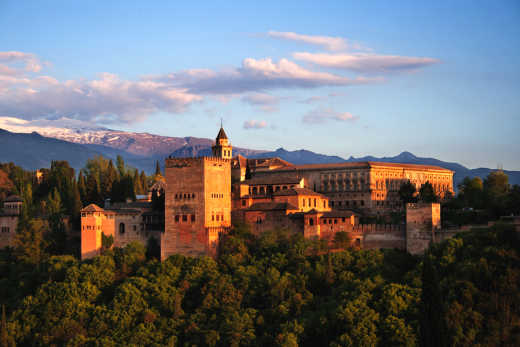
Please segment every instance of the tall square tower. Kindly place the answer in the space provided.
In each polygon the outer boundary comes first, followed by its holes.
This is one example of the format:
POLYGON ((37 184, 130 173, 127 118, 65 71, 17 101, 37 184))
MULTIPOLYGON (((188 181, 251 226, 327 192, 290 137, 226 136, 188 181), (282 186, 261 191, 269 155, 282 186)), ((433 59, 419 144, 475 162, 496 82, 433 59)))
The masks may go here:
POLYGON ((161 257, 162 261, 172 254, 180 254, 188 256, 216 256, 219 238, 221 234, 227 232, 231 225, 231 162, 229 158, 231 154, 231 147, 226 141, 225 149, 221 149, 218 140, 223 132, 222 128, 217 139, 216 147, 220 150, 214 152, 214 157, 184 158, 168 158, 165 162, 166 191, 165 198, 165 231, 161 239, 161 257))

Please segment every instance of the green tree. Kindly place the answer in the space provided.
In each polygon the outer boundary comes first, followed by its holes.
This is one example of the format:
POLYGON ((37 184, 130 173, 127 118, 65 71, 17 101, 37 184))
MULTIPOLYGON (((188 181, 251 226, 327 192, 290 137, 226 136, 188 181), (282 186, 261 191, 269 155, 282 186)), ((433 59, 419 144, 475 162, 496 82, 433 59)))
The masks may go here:
POLYGON ((439 283, 439 279, 431 255, 426 254, 423 260, 422 275, 421 310, 420 328, 421 346, 430 347, 445 346, 443 316, 443 303, 439 283))
POLYGON ((508 194, 510 188, 507 174, 500 170, 498 170, 490 173, 486 178, 483 185, 486 209, 488 210, 490 214, 497 218, 506 213, 507 198, 508 194))
POLYGON ((0 325, 0 347, 9 347, 8 333, 7 328, 7 323, 5 311, 5 305, 2 305, 2 313, 0 325))
POLYGON ((17 232, 14 243, 17 256, 20 260, 31 265, 40 266, 42 262, 47 256, 45 250, 47 246, 44 235, 49 229, 47 221, 40 219, 22 220, 21 217, 17 227, 17 232))
POLYGON ((431 183, 427 181, 420 187, 419 192, 418 199, 423 202, 428 203, 433 203, 438 201, 438 198, 431 183))
POLYGON ((126 175, 126 173, 125 164, 123 159, 122 156, 118 155, 116 159, 116 164, 119 174, 120 177, 122 177, 126 175))
POLYGON ((465 177, 462 183, 458 185, 459 191, 459 197, 464 207, 482 208, 483 204, 483 183, 479 176, 473 178, 465 177))
POLYGON ((78 189, 83 206, 84 205, 87 203, 87 191, 85 179, 83 174, 83 170, 80 170, 80 172, 78 178, 78 189))
POLYGON ((102 177, 101 188, 101 192, 103 196, 103 198, 106 198, 110 196, 114 182, 118 180, 118 175, 116 170, 113 165, 112 160, 110 160, 107 167, 106 171, 103 173, 102 177))
POLYGON ((335 247, 340 248, 346 248, 350 247, 351 241, 351 239, 348 233, 343 231, 339 231, 341 232, 336 232, 334 236, 334 243, 335 247))
POLYGON ((415 197, 416 193, 416 188, 414 184, 412 184, 408 179, 406 182, 402 184, 398 192, 400 199, 403 203, 404 204, 415 202, 417 201, 415 197))

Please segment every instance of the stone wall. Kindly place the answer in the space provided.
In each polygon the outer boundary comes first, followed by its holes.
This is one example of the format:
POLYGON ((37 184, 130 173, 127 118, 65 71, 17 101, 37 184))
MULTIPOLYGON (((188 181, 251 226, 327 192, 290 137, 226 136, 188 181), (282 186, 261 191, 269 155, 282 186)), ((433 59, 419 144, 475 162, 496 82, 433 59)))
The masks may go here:
POLYGON ((5 215, 0 217, 0 249, 6 247, 14 247, 14 239, 16 234, 16 230, 18 221, 18 216, 13 216, 5 215))
POLYGON ((436 203, 428 204, 416 203, 418 204, 407 204, 406 209, 406 248, 409 253, 414 254, 422 254, 429 247, 430 243, 435 242, 435 232, 441 230, 440 208, 440 204, 436 203))

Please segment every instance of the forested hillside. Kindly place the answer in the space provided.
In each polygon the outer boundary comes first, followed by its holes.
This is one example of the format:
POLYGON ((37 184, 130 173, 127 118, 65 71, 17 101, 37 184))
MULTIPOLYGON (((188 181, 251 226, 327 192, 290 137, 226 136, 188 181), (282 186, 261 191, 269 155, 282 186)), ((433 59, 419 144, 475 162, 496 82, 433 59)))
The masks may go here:
POLYGON ((352 249, 331 253, 322 245, 282 231, 273 231, 254 238, 244 226, 238 226, 223 240, 219 260, 174 256, 162 263, 146 257, 145 247, 134 244, 124 249, 111 250, 91 260, 81 262, 71 256, 43 255, 39 263, 21 256, 21 249, 2 251, 0 262, 0 301, 5 310, 1 326, 2 344, 33 345, 110 346, 116 345, 181 346, 435 346, 445 345, 460 346, 520 346, 519 305, 520 248, 516 234, 507 225, 472 231, 436 246, 422 258, 393 250, 367 251, 352 249))

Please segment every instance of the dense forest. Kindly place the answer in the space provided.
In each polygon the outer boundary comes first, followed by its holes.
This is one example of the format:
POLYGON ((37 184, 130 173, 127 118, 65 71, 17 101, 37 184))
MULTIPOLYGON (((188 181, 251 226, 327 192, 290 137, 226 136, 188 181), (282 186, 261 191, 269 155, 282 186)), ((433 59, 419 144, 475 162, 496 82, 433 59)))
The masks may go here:
POLYGON ((147 257, 144 245, 132 244, 123 249, 106 250, 102 256, 82 262, 71 256, 50 256, 35 265, 12 249, 0 252, 0 295, 3 311, 1 325, 1 346, 26 345, 113 346, 117 345, 180 346, 409 346, 469 346, 520 346, 520 275, 519 242, 515 232, 504 224, 488 229, 475 230, 434 246, 424 256, 416 257, 397 250, 364 250, 350 249, 333 253, 320 251, 321 244, 278 230, 254 237, 245 226, 238 226, 223 240, 218 259, 174 256, 163 262, 147 257))

